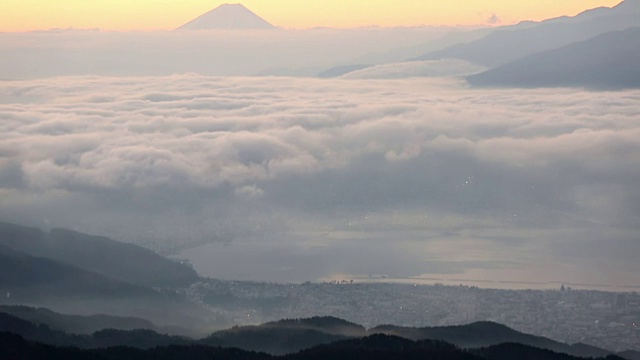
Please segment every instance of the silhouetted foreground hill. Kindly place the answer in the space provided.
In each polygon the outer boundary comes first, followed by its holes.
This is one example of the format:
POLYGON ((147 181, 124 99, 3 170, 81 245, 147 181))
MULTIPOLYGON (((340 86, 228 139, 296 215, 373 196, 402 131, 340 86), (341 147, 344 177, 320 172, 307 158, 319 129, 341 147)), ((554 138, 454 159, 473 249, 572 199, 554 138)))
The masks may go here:
POLYGON ((576 86, 589 88, 608 89, 640 88, 640 30, 640 26, 626 30, 607 33, 586 41, 529 56, 522 59, 467 78, 468 83, 475 86, 540 87, 576 86))
POLYGON ((20 336, 4 332, 0 334, 0 358, 8 360, 123 360, 181 360, 185 359, 194 360, 250 360, 271 359, 269 355, 253 353, 237 349, 224 349, 197 345, 179 346, 173 345, 145 350, 128 347, 114 347, 103 349, 82 350, 74 347, 57 347, 26 341, 20 336))
MULTIPOLYGON (((574 360, 579 358, 530 347, 525 345, 511 344, 500 345, 485 349, 466 351, 449 344, 431 340, 415 342, 402 338, 385 335, 375 335, 361 339, 345 340, 328 345, 321 345, 293 354, 277 356, 231 348, 209 347, 201 345, 190 345, 157 347, 145 350, 126 347, 117 347, 102 349, 81 350, 77 348, 57 347, 30 342, 17 335, 6 333, 0 333, 0 358, 9 360, 56 359, 74 360, 79 359, 98 359, 111 360, 130 359, 143 360, 150 359, 157 360, 188 359, 192 360, 207 359, 223 360, 228 359, 264 360, 271 359, 294 360, 323 360, 327 359, 338 360, 375 360, 379 359, 410 360, 426 359, 437 360, 504 360, 508 359, 529 360, 574 360)), ((606 359, 614 360, 619 358, 611 356, 606 359)))
POLYGON ((182 337, 165 335, 149 330, 142 329, 126 331, 120 330, 106 329, 95 332, 90 335, 84 335, 68 334, 62 331, 52 329, 45 325, 38 325, 11 315, 0 312, 0 332, 5 332, 15 334, 29 340, 49 345, 66 347, 69 346, 88 349, 93 348, 101 348, 117 346, 126 346, 138 348, 151 348, 159 346, 177 345, 193 343, 193 340, 182 337))
POLYGON ((480 322, 458 326, 414 328, 391 326, 380 326, 367 330, 356 324, 332 317, 317 317, 309 319, 286 320, 255 326, 238 327, 217 332, 201 341, 206 344, 220 346, 230 346, 273 354, 282 354, 294 352, 316 345, 327 344, 340 340, 357 339, 369 335, 381 334, 396 336, 414 341, 431 340, 443 341, 464 348, 481 348, 506 343, 516 343, 581 357, 603 357, 613 353, 611 351, 583 344, 570 345, 542 337, 521 333, 503 325, 491 322, 480 322))
MULTIPOLYGON (((581 359, 577 357, 544 349, 537 348, 521 344, 511 343, 504 343, 506 344, 495 345, 490 347, 472 351, 474 353, 480 355, 485 358, 495 360, 511 360, 515 359, 520 360, 537 360, 541 359, 550 360, 564 360, 581 359)), ((609 355, 605 357, 598 357, 595 359, 620 360, 624 359, 615 355, 609 355)))
POLYGON ((363 326, 338 318, 330 316, 326 316, 322 317, 316 317, 301 319, 287 319, 266 323, 260 326, 267 328, 283 328, 303 330, 313 330, 321 332, 350 337, 361 337, 365 336, 367 331, 363 326))
MULTIPOLYGON (((95 348, 111 346, 127 346, 139 348, 150 348, 154 346, 198 343, 215 346, 243 348, 245 350, 267 352, 273 354, 283 354, 295 352, 321 344, 326 344, 347 338, 347 334, 359 337, 364 336, 366 331, 363 327, 340 319, 329 317, 320 317, 298 320, 287 320, 255 326, 239 327, 217 332, 206 338, 198 341, 182 337, 163 335, 149 329, 132 330, 128 331, 103 328, 90 335, 69 334, 49 326, 41 320, 43 316, 27 310, 13 311, 24 314, 28 317, 39 319, 40 321, 26 320, 7 313, 0 312, 0 331, 14 333, 29 340, 57 346, 73 346, 83 348, 95 348)), ((69 317, 51 312, 50 318, 67 323, 69 318, 81 318, 84 323, 88 322, 94 317, 69 317)), ((46 309, 38 309, 41 314, 46 309)))
MULTIPOLYGON (((165 346, 171 354, 178 345, 191 349, 205 350, 204 346, 210 346, 211 351, 218 351, 222 348, 240 348, 252 356, 256 355, 253 351, 261 352, 264 359, 269 357, 266 353, 285 359, 314 359, 329 358, 370 359, 383 358, 416 359, 422 356, 432 359, 471 359, 480 357, 488 359, 578 359, 582 357, 605 358, 615 359, 606 350, 598 349, 581 356, 569 353, 573 347, 544 338, 523 334, 498 324, 485 322, 461 326, 415 329, 408 328, 380 327, 370 331, 375 332, 382 328, 408 334, 412 331, 411 336, 423 336, 427 334, 432 337, 415 341, 405 337, 376 333, 364 337, 364 328, 337 318, 324 317, 296 320, 287 320, 250 327, 240 327, 216 333, 202 340, 195 340, 183 337, 163 335, 151 330, 102 330, 89 335, 73 335, 51 329, 44 325, 37 325, 8 314, 0 313, 0 332, 12 333, 30 341, 54 346, 93 349, 119 346, 121 351, 130 355, 151 356, 149 352, 142 352, 121 348, 153 349, 159 357, 163 350, 157 346, 165 346), (491 343, 496 345, 478 345, 491 343), (468 348, 463 352, 460 348, 468 348)), ((630 360, 635 360, 636 352, 627 352, 630 360)), ((240 357, 245 352, 235 352, 240 357)))
POLYGON ((302 351, 286 357, 287 359, 304 360, 339 359, 366 359, 370 360, 383 359, 417 359, 444 360, 468 360, 483 359, 481 357, 457 348, 453 345, 442 342, 428 340, 416 342, 399 337, 377 334, 365 338, 339 341, 328 345, 323 345, 302 351))
POLYGON ((411 328, 386 325, 370 329, 369 333, 380 333, 398 336, 414 340, 431 339, 444 341, 463 348, 480 348, 505 343, 517 343, 582 357, 593 357, 606 356, 612 352, 597 347, 580 344, 571 345, 559 342, 543 337, 522 333, 500 324, 492 322, 477 322, 468 325, 437 327, 411 328))
POLYGON ((618 352, 618 356, 628 360, 640 360, 640 352, 631 350, 626 350, 628 351, 623 351, 619 353, 618 352))
POLYGON ((344 320, 332 317, 316 317, 307 319, 293 319, 267 323, 256 326, 237 327, 216 332, 202 340, 204 344, 228 347, 236 347, 248 350, 264 352, 277 355, 291 353, 322 344, 326 344, 351 337, 361 337, 366 335, 366 329, 359 325, 348 322, 344 320))
POLYGON ((152 251, 132 244, 123 243, 105 237, 88 235, 64 229, 53 229, 48 234, 38 229, 0 222, 0 245, 31 256, 46 258, 62 262, 117 280, 143 286, 158 287, 184 286, 192 283, 198 279, 197 273, 190 267, 168 259, 159 255, 152 251))

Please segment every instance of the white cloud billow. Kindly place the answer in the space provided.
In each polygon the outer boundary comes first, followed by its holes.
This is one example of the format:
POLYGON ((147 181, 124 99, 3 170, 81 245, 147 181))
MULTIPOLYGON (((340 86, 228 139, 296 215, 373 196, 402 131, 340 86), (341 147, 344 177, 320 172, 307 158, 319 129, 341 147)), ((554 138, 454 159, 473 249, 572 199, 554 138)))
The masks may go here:
MULTIPOLYGON (((567 89, 513 90, 474 90, 455 80, 425 79, 368 80, 277 78, 221 78, 190 74, 165 77, 116 78, 74 77, 0 83, 0 217, 43 226, 45 222, 144 243, 162 250, 219 241, 299 249, 301 254, 316 251, 341 260, 333 251, 355 252, 356 244, 371 244, 383 253, 401 241, 405 250, 388 251, 407 267, 369 266, 364 258, 344 256, 336 270, 320 266, 272 276, 296 280, 330 275, 329 271, 391 273, 396 276, 410 276, 433 271, 479 271, 478 254, 489 263, 509 260, 512 267, 534 266, 530 254, 556 261, 555 275, 573 258, 567 247, 588 258, 601 249, 622 268, 639 270, 630 257, 638 248, 640 157, 640 91, 594 92, 567 89), (434 268, 428 259, 454 261, 458 270, 434 268), (464 244, 469 253, 452 253, 443 244, 464 244)), ((579 280, 588 275, 574 272, 567 277, 579 280)))

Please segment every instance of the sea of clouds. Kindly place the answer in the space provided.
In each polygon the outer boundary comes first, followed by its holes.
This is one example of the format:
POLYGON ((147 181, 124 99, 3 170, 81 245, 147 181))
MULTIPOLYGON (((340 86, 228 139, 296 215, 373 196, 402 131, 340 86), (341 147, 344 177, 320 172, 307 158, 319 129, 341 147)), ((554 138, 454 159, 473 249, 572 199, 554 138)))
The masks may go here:
POLYGON ((570 89, 508 90, 469 89, 463 81, 447 79, 398 79, 376 80, 267 77, 233 78, 188 74, 159 77, 72 77, 0 82, 0 219, 43 227, 65 227, 149 246, 160 252, 188 257, 204 275, 259 280, 300 281, 341 276, 451 276, 527 281, 556 281, 638 285, 640 242, 640 91, 595 92, 570 89))

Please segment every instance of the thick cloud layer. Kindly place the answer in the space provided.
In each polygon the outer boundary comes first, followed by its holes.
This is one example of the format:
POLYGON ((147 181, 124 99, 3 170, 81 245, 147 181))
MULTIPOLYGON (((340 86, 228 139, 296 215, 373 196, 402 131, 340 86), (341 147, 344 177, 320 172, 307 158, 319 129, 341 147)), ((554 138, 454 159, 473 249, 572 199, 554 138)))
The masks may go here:
POLYGON ((69 227, 148 245, 167 252, 207 243, 214 244, 185 252, 206 275, 264 280, 301 280, 358 275, 417 276, 628 284, 639 284, 636 256, 640 253, 640 122, 640 92, 589 92, 570 89, 548 90, 474 90, 457 81, 438 79, 366 80, 327 80, 280 78, 220 78, 186 74, 167 77, 114 78, 82 77, 0 83, 0 218, 42 226, 69 227))

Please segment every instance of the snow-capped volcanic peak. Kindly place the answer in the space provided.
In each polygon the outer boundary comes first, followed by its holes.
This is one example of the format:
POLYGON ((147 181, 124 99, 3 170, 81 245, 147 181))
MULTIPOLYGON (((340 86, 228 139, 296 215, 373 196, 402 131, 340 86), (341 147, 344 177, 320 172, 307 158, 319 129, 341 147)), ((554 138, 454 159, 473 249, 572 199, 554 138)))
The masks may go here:
POLYGON ((251 11, 241 4, 223 4, 216 8, 181 26, 178 30, 197 30, 220 29, 274 29, 275 27, 251 11))

